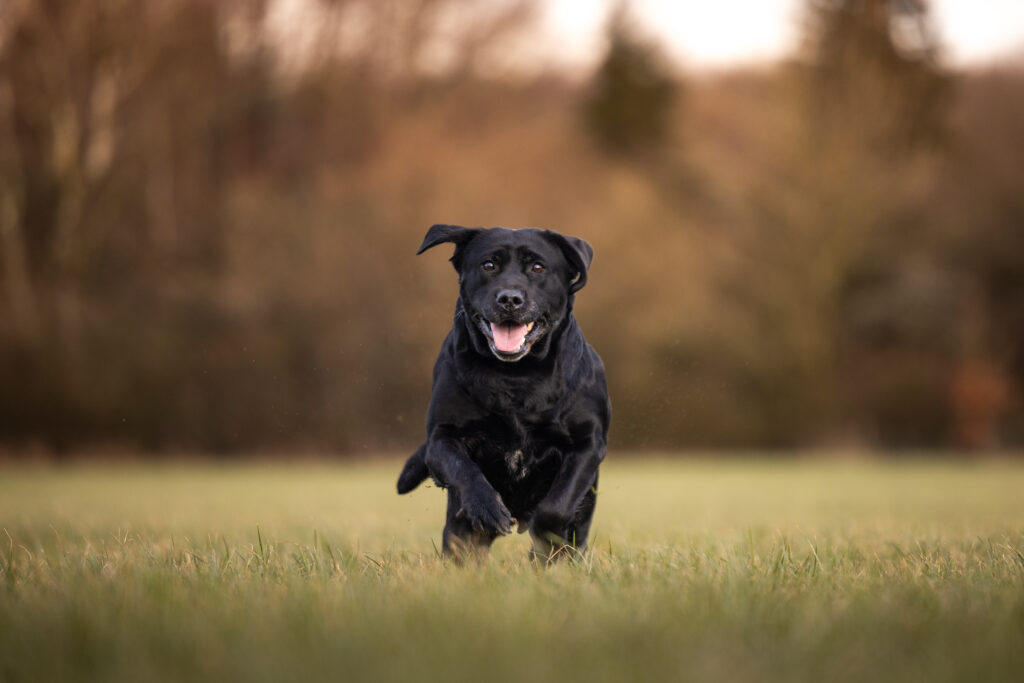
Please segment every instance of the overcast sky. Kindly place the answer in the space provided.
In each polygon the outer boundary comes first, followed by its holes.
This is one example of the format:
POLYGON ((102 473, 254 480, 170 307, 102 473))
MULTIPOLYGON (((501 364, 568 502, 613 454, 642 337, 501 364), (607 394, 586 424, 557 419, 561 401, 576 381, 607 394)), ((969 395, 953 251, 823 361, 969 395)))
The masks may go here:
MULTIPOLYGON (((666 50, 685 67, 721 67, 780 57, 793 50, 797 40, 802 0, 632 0, 631 5, 638 20, 652 35, 661 38, 666 50)), ((947 61, 952 66, 978 65, 1012 53, 1024 54, 1024 0, 931 0, 935 28, 941 39, 947 61)), ((546 0, 544 24, 551 39, 550 58, 568 65, 588 65, 598 53, 603 29, 612 0, 546 0)))

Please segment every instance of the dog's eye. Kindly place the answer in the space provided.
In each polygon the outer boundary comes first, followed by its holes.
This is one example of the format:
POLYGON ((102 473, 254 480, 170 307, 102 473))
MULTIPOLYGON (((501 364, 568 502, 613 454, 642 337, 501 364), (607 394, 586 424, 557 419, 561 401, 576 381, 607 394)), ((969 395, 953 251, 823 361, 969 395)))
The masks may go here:
POLYGON ((486 260, 480 267, 485 271, 490 272, 495 270, 496 266, 494 262, 490 260, 486 260))
POLYGON ((541 262, 535 262, 531 267, 531 272, 538 274, 546 272, 546 267, 541 262))

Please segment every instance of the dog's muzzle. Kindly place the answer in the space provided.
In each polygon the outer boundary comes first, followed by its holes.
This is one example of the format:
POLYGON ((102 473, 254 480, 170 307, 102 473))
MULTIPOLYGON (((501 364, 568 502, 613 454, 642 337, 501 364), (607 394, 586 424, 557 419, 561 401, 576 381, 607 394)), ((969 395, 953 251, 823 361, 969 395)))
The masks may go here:
POLYGON ((491 352, 500 360, 508 362, 518 361, 529 353, 533 344, 546 332, 547 326, 541 318, 527 322, 522 322, 511 320, 504 320, 497 322, 490 321, 481 316, 477 316, 475 320, 478 327, 487 339, 491 352))

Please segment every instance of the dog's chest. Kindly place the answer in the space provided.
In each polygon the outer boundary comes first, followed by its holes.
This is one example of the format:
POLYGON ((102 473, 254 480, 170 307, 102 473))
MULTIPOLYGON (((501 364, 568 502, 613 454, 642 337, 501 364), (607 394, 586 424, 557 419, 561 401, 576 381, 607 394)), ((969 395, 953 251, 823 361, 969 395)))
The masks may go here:
POLYGON ((502 480, 510 484, 524 482, 551 469, 553 459, 557 460, 560 454, 566 452, 568 445, 568 438, 552 425, 534 425, 507 418, 491 422, 475 434, 468 442, 471 458, 480 465, 489 479, 502 480))
POLYGON ((530 471, 530 463, 525 456, 522 449, 514 449, 506 452, 505 459, 505 463, 509 473, 513 480, 520 481, 526 477, 530 471))
POLYGON ((572 447, 568 434, 556 424, 549 423, 542 425, 521 426, 516 433, 517 438, 504 449, 504 461, 511 480, 520 481, 530 479, 545 472, 549 473, 552 467, 557 468, 557 464, 572 447))
POLYGON ((528 423, 514 418, 508 421, 510 440, 505 444, 504 453, 504 461, 510 478, 514 481, 521 481, 527 477, 536 463, 537 456, 553 445, 549 427, 528 423))

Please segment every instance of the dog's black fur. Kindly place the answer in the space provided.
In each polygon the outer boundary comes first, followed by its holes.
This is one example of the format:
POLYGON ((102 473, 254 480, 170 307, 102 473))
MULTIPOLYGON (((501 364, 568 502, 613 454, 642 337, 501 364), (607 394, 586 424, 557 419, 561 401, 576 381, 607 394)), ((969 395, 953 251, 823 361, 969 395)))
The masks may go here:
POLYGON ((598 468, 604 457, 610 416, 610 405, 602 361, 586 342, 572 313, 575 294, 585 285, 594 250, 585 241, 549 230, 492 228, 486 229, 436 225, 430 228, 417 254, 447 241, 456 244, 452 262, 459 274, 460 290, 453 326, 443 344, 434 368, 432 396, 427 415, 427 440, 408 460, 398 480, 398 493, 409 492, 430 475, 449 492, 443 547, 446 556, 486 550, 497 536, 509 533, 518 520, 519 532, 530 529, 534 556, 551 557, 566 548, 584 549, 596 502, 598 468), (495 335, 512 328, 528 331, 516 351, 503 351, 495 335))

